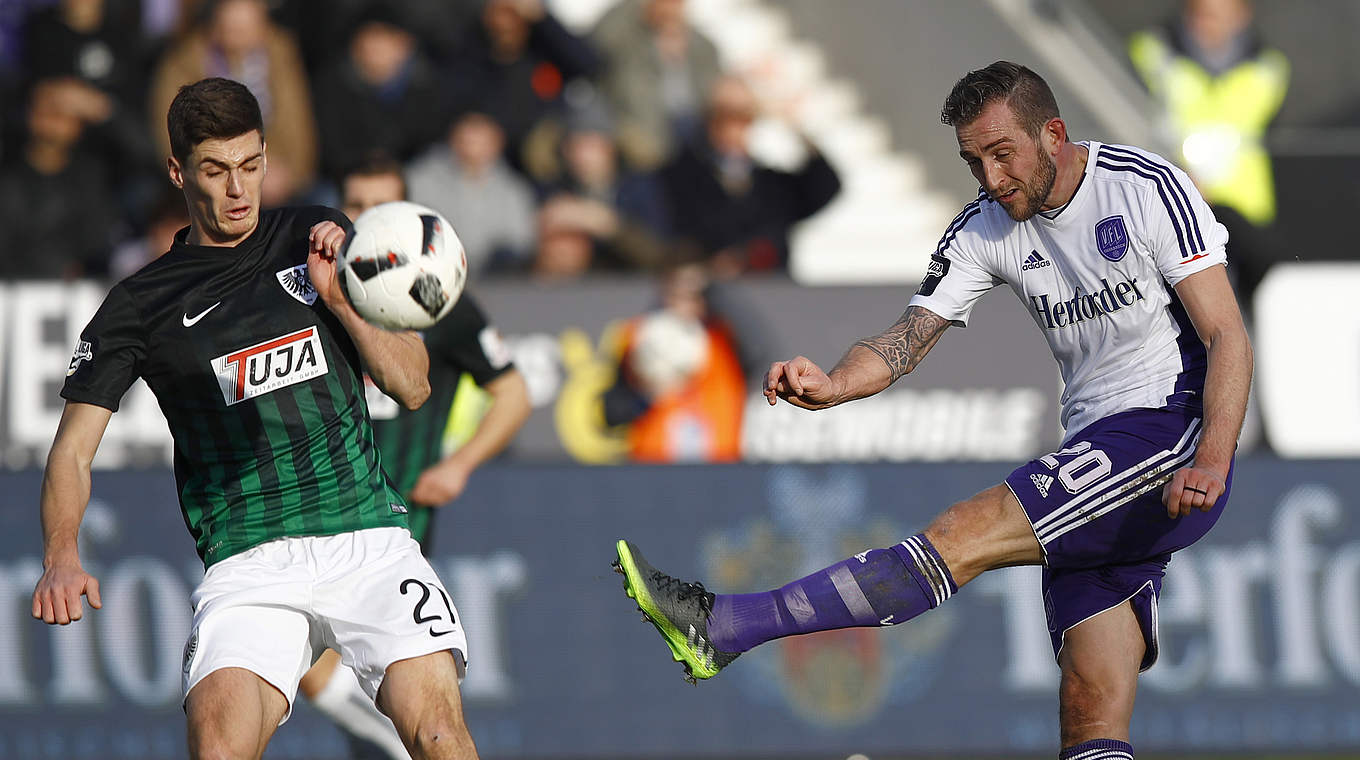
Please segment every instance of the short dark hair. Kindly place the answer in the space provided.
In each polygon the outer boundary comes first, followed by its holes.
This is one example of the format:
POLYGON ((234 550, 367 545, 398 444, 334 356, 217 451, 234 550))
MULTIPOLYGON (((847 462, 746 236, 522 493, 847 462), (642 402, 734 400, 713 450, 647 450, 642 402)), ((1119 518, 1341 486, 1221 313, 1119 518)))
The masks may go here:
POLYGON ((181 87, 170 105, 167 115, 167 124, 172 155, 183 163, 197 144, 209 139, 229 139, 245 134, 253 130, 258 131, 263 139, 264 133, 263 119, 258 102, 252 93, 240 82, 214 76, 181 87))
POLYGON ((340 177, 340 188, 343 194, 345 182, 352 177, 369 177, 389 175, 395 175, 399 180, 401 187, 401 195, 403 199, 407 198, 408 190, 402 165, 388 154, 381 152, 374 152, 344 170, 340 177))
POLYGON ((1016 115, 1022 126, 1031 137, 1037 137, 1044 125, 1052 119, 1060 116, 1056 100, 1051 89, 1042 77, 1025 66, 1007 61, 997 61, 982 69, 969 72, 955 84, 945 102, 941 112, 941 121, 946 125, 958 127, 972 123, 990 103, 1003 99, 1016 115))

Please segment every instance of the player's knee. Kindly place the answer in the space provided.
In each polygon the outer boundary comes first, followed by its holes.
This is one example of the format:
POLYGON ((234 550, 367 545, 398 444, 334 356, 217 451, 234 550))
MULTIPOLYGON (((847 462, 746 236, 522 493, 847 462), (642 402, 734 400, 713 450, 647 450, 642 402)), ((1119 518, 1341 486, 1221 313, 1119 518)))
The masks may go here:
POLYGON ((214 735, 210 732, 191 732, 189 738, 189 755, 192 760, 256 760, 259 755, 259 748, 255 742, 240 741, 232 742, 228 736, 214 735))
POLYGON ((1126 686, 1114 679, 1084 672, 1077 668, 1066 668, 1063 672, 1060 687, 1060 700, 1061 726, 1064 744, 1110 735, 1110 731, 1117 728, 1128 712, 1125 703, 1132 700, 1126 686))
POLYGON ((415 757, 430 760, 441 760, 468 757, 472 744, 469 732, 464 722, 455 715, 441 715, 422 720, 414 732, 415 757))

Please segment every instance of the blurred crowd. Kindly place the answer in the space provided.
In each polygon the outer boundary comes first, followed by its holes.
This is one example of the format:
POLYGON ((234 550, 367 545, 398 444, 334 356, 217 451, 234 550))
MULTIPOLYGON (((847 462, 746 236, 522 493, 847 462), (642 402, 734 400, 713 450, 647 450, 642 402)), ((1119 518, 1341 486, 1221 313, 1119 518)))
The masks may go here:
POLYGON ((716 278, 786 268, 789 226, 824 206, 840 189, 837 173, 814 148, 801 170, 781 171, 759 164, 749 152, 750 127, 763 109, 743 80, 723 71, 714 45, 686 21, 685 0, 620 0, 583 36, 566 29, 539 0, 7 0, 0 6, 0 223, 10 242, 0 259, 0 278, 122 278, 167 249, 171 235, 187 223, 183 203, 165 179, 165 111, 179 86, 207 76, 225 76, 245 83, 261 102, 270 157, 263 204, 339 203, 338 181, 353 167, 386 159, 402 166, 411 200, 441 210, 460 232, 474 277, 495 271, 561 279, 597 271, 666 271, 695 264, 716 278))

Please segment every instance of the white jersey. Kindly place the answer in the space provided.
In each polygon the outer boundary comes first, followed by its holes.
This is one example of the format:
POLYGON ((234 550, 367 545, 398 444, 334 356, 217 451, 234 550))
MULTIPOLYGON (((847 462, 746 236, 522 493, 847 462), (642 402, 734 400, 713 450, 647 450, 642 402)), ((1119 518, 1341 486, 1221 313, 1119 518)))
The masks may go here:
POLYGON ((1062 208, 1018 223, 983 192, 952 222, 933 255, 927 278, 910 302, 963 326, 977 299, 997 284, 1008 283, 1045 335, 1060 367, 1064 385, 1061 422, 1070 435, 1103 417, 1132 408, 1160 408, 1172 403, 1201 405, 1207 359, 1205 350, 1172 287, 1189 275, 1225 263, 1226 229, 1218 222, 1186 174, 1158 156, 1136 148, 1089 142, 1085 173, 1071 201, 1062 208))

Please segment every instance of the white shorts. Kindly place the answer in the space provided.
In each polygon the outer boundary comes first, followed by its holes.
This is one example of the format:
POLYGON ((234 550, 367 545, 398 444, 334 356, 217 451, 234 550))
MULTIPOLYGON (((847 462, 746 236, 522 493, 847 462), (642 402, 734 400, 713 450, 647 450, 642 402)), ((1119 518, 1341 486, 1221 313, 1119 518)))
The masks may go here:
POLYGON ((337 650, 369 696, 375 698, 387 668, 392 662, 450 649, 463 666, 466 662, 467 642, 460 617, 444 587, 405 527, 386 527, 326 536, 282 538, 267 542, 212 565, 192 596, 193 626, 185 648, 182 674, 185 697, 201 679, 220 668, 237 667, 250 670, 281 691, 289 702, 281 724, 290 716, 299 681, 325 647, 337 650))

